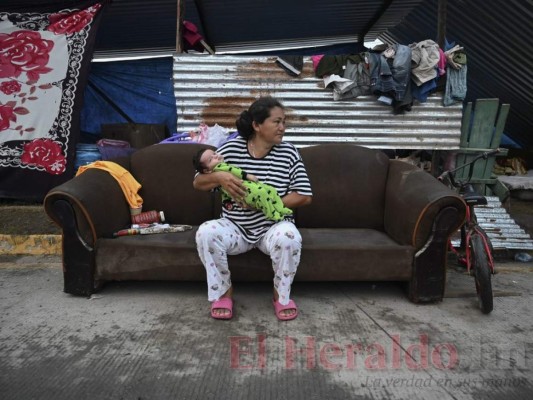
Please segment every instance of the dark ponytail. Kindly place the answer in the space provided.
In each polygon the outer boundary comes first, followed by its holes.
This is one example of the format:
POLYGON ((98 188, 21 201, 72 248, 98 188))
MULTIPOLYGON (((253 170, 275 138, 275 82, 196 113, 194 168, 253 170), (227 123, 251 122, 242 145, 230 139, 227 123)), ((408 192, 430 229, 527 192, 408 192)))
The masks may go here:
POLYGON ((254 132, 253 127, 253 119, 251 114, 247 109, 241 113, 239 117, 236 121, 236 126, 238 131, 241 136, 248 140, 254 132))
POLYGON ((277 100, 270 96, 260 98, 253 103, 248 110, 243 111, 237 119, 236 122, 236 126, 239 134, 247 140, 254 134, 253 122, 260 124, 264 122, 270 115, 271 109, 278 107, 284 109, 283 105, 277 100))

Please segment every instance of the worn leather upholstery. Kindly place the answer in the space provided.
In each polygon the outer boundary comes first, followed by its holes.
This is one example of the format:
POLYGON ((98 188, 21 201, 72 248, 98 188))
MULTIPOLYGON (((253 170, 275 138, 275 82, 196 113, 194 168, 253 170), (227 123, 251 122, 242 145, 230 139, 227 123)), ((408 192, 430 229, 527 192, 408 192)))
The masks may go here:
MULTIPOLYGON (((296 210, 296 222, 303 237, 303 250, 296 281, 378 280, 407 281, 413 289, 408 296, 414 301, 432 301, 442 299, 446 261, 446 241, 449 234, 458 228, 464 219, 465 205, 461 199, 429 174, 407 163, 391 160, 382 152, 350 144, 329 144, 304 148, 300 150, 311 181, 314 197, 311 205, 296 210)), ((205 280, 205 272, 196 251, 195 234, 199 224, 220 215, 220 199, 215 193, 196 191, 192 185, 194 174, 191 157, 204 145, 192 144, 159 144, 140 149, 129 158, 118 160, 142 185, 140 194, 144 201, 143 210, 164 211, 168 223, 193 225, 192 231, 174 233, 132 236, 113 238, 111 234, 130 225, 129 207, 117 183, 104 171, 90 170, 50 191, 45 199, 45 211, 64 229, 63 258, 65 274, 65 292, 87 295, 95 291, 102 282, 114 280, 205 280)), ((259 251, 254 250, 245 254, 229 257, 233 281, 269 281, 273 279, 270 259, 259 251)))

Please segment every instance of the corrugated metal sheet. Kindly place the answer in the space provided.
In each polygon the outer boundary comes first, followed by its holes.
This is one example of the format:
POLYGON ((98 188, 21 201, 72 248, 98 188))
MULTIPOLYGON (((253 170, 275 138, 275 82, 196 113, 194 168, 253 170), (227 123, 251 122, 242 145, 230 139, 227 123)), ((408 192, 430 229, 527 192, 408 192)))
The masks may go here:
MULTIPOLYGON (((447 38, 464 46, 467 53, 468 67, 468 83, 467 100, 472 101, 478 98, 499 98, 502 103, 507 103, 511 105, 505 131, 516 141, 526 147, 531 147, 533 131, 532 113, 533 107, 533 78, 530 71, 532 66, 531 41, 533 34, 533 6, 531 1, 513 0, 487 2, 479 0, 471 1, 449 0, 447 10, 447 38)), ((382 34, 380 38, 388 43, 398 43, 407 44, 437 37, 437 18, 438 0, 427 0, 409 14, 401 23, 382 34)))
POLYGON ((346 101, 334 101, 332 90, 324 88, 323 80, 315 77, 310 58, 304 58, 304 68, 300 77, 292 77, 277 65, 273 57, 219 56, 180 54, 174 56, 173 80, 178 114, 177 119, 178 131, 188 131, 198 127, 201 122, 211 125, 217 124, 229 129, 235 129, 235 118, 255 100, 262 95, 271 95, 280 99, 286 107, 288 126, 285 139, 300 147, 321 143, 342 142, 358 144, 371 148, 392 149, 459 149, 462 105, 443 107, 440 95, 431 96, 428 102, 414 105, 412 111, 401 115, 394 115, 392 108, 377 101, 376 96, 363 96, 346 101))
POLYGON ((365 35, 365 41, 372 41, 379 37, 381 33, 398 25, 403 19, 408 14, 421 3, 426 0, 403 0, 401 1, 394 1, 389 4, 385 11, 381 14, 379 18, 368 31, 365 35))
MULTIPOLYGON (((530 235, 513 220, 507 211, 503 207, 501 202, 498 197, 487 197, 488 203, 486 206, 477 206, 475 210, 479 225, 483 228, 489 237, 495 250, 533 250, 533 240, 530 235)), ((455 247, 459 247, 460 243, 460 239, 458 237, 451 241, 455 247)))
MULTIPOLYGON (((257 1, 235 0, 204 0, 192 3, 198 5, 199 13, 203 15, 204 23, 202 27, 205 33, 219 51, 235 51, 255 48, 256 52, 274 48, 278 50, 287 46, 298 46, 303 47, 323 45, 323 39, 349 38, 353 41, 362 41, 366 29, 371 21, 378 17, 386 0, 360 0, 356 1, 346 0, 337 1, 281 0, 257 1)), ((186 16, 190 7, 191 0, 186 4, 186 16)))

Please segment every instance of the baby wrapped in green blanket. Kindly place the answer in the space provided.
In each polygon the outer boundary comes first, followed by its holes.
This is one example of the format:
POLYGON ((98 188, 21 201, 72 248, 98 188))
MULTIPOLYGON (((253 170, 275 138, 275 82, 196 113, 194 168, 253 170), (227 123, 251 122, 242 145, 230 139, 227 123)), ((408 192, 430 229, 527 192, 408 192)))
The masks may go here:
MULTIPOLYGON (((248 174, 240 168, 236 167, 224 162, 222 156, 210 149, 202 149, 194 156, 193 163, 198 172, 203 173, 217 172, 220 171, 229 172, 235 176, 243 180, 243 185, 246 189, 246 194, 243 199, 243 202, 250 207, 262 211, 268 219, 275 221, 279 221, 283 220, 285 216, 294 214, 292 210, 284 206, 283 202, 275 188, 267 184, 258 181, 254 175, 248 174)), ((222 198, 223 202, 231 199, 228 193, 222 188, 222 198)))

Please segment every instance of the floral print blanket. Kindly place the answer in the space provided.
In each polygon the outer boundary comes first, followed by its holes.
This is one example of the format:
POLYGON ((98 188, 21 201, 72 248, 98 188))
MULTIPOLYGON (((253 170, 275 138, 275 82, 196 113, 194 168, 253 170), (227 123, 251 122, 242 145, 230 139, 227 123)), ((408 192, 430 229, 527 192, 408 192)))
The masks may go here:
POLYGON ((75 148, 79 137, 79 118, 84 89, 100 14, 107 0, 79 2, 85 8, 67 9, 40 13, 4 12, 0 9, 0 197, 41 199, 48 190, 72 177, 74 173, 75 148))

